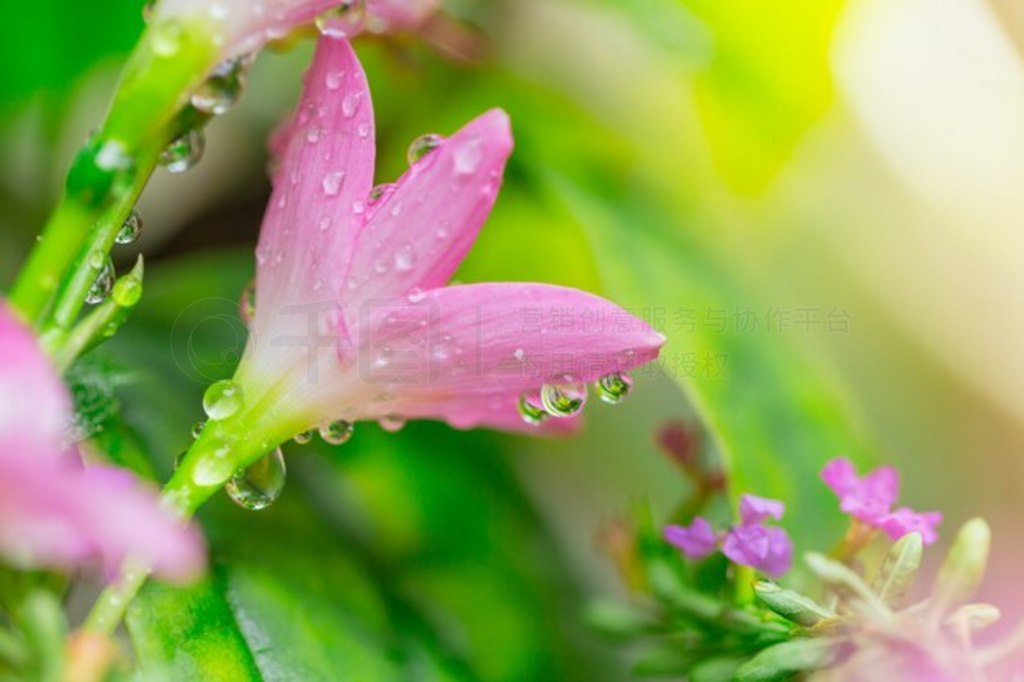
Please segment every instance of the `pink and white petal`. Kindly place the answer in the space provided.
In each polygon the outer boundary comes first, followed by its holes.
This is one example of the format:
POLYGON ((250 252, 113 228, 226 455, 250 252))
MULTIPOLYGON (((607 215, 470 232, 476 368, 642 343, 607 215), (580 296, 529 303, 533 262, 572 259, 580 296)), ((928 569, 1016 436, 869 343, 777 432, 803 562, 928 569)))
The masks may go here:
POLYGON ((274 141, 281 155, 273 181, 274 189, 262 227, 257 252, 257 298, 255 328, 288 334, 290 329, 305 331, 309 317, 340 296, 345 265, 362 223, 366 197, 373 184, 375 149, 372 104, 364 71, 347 41, 321 37, 313 63, 305 77, 305 86, 298 108, 286 128, 278 132, 274 141))
POLYGON ((3 448, 0 452, 0 552, 15 563, 29 567, 44 566, 68 571, 88 564, 114 568, 129 555, 149 564, 163 577, 181 581, 195 577, 202 569, 204 561, 203 545, 197 533, 183 525, 160 507, 156 492, 143 488, 125 471, 99 467, 84 469, 71 460, 48 457, 26 457, 27 453, 3 448))
POLYGON ((422 25, 440 6, 440 0, 367 0, 367 7, 369 15, 368 26, 373 32, 378 33, 389 31, 413 30, 422 25))
POLYGON ((268 41, 283 38, 296 28, 312 22, 316 16, 331 8, 340 4, 341 0, 220 0, 213 2, 206 0, 162 0, 155 5, 155 21, 171 19, 198 20, 212 26, 222 46, 221 51, 223 58, 232 58, 257 51, 268 41))
POLYGON ((365 301, 358 312, 359 377, 366 385, 396 396, 397 412, 417 410, 430 403, 460 397, 508 395, 508 406, 523 393, 536 390, 546 383, 590 382, 611 373, 627 371, 656 358, 665 339, 645 322, 603 298, 571 288, 543 284, 485 283, 433 289, 412 300, 402 299, 381 302, 365 301))
POLYGON ((56 451, 71 417, 70 402, 67 391, 41 350, 33 333, 16 318, 15 314, 4 302, 0 301, 0 447, 22 448, 26 457, 38 457, 49 456, 56 451))
POLYGON ((351 263, 347 299, 351 306, 370 299, 403 296, 414 291, 441 287, 447 283, 474 242, 496 199, 505 165, 513 146, 508 116, 502 110, 494 109, 473 120, 412 166, 397 183, 393 191, 375 202, 351 263))

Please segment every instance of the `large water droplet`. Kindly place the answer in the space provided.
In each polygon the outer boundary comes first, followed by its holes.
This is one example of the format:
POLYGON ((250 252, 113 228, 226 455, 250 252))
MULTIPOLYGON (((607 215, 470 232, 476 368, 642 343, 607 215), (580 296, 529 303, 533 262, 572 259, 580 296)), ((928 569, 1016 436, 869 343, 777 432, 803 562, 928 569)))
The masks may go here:
POLYGON ((437 134, 424 134, 412 141, 408 149, 407 158, 409 165, 412 166, 432 152, 439 148, 444 142, 444 137, 437 134))
POLYGON ((333 171, 326 174, 322 181, 322 188, 326 196, 336 196, 339 192, 343 183, 345 175, 344 171, 333 171))
POLYGON ((460 175, 468 175, 476 172, 481 164, 483 153, 481 142, 478 138, 473 138, 463 143, 455 150, 454 157, 454 164, 455 172, 460 175))
POLYGON ((615 372, 599 378, 595 385, 598 394, 603 401, 610 404, 618 404, 625 398, 632 389, 633 385, 633 380, 627 373, 621 372, 615 372))
POLYGON ((191 104, 198 110, 209 114, 220 115, 225 113, 237 102, 245 85, 246 73, 251 57, 246 56, 223 61, 212 70, 207 79, 193 94, 191 98, 191 104))
POLYGON ((142 230, 143 222, 141 217, 137 210, 133 208, 123 223, 115 238, 116 243, 122 245, 130 244, 137 240, 142 230))
POLYGON ((205 138, 201 128, 193 128, 173 140, 161 153, 159 159, 159 164, 165 167, 169 172, 176 173, 183 172, 191 168, 201 159, 205 145, 205 138))
POLYGON ((363 30, 366 19, 366 11, 365 0, 345 0, 316 18, 316 25, 322 34, 334 38, 348 39, 356 36, 363 30))
POLYGON ((394 265, 397 272, 408 272, 414 267, 416 260, 416 251, 411 243, 405 242, 396 249, 394 256, 394 265))
POLYGON ((220 420, 230 417, 241 408, 243 401, 241 390, 232 380, 221 380, 209 386, 203 397, 203 408, 210 419, 220 420))
POLYGON ((388 432, 396 432, 402 429, 406 423, 406 419, 396 414, 388 414, 381 418, 378 422, 382 429, 388 432))
POLYGON ((109 296, 114 284, 116 273, 111 259, 101 252, 96 252, 90 256, 89 264, 98 272, 84 299, 87 304, 94 305, 101 303, 109 296), (96 253, 100 254, 98 259, 96 253))
POLYGON ((286 467, 284 457, 280 447, 276 449, 242 471, 236 472, 225 485, 225 490, 234 502, 245 509, 256 511, 265 509, 273 504, 279 497, 284 488, 286 480, 286 467))
POLYGON ((541 402, 539 395, 535 393, 525 393, 520 396, 518 403, 518 410, 521 417, 526 423, 534 425, 540 424, 548 415, 541 402))
POLYGON ((572 417, 581 411, 586 401, 587 395, 586 385, 568 381, 564 383, 543 385, 540 392, 541 402, 545 411, 553 417, 562 418, 572 417))
POLYGON ((341 445, 348 441, 352 436, 354 429, 354 425, 350 422, 343 420, 336 420, 324 424, 320 426, 319 431, 322 439, 329 444, 334 445, 341 445))

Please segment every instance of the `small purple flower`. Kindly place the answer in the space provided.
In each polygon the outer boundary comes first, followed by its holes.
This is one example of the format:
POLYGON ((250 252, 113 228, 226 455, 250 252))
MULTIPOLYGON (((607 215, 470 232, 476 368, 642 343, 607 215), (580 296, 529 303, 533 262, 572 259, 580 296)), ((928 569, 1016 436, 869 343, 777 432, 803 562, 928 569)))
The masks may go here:
MULTIPOLYGON (((760 570, 770 577, 777 578, 787 572, 792 562, 793 545, 786 531, 778 526, 767 526, 763 522, 769 519, 780 520, 784 512, 784 505, 781 501, 744 494, 740 500, 740 523, 726 532, 721 539, 721 551, 733 562, 760 570)), ((680 549, 689 559, 700 559, 712 553, 718 545, 719 539, 707 519, 697 516, 689 527, 674 525, 666 527, 664 531, 665 540, 680 549)))
POLYGON ((936 526, 941 522, 941 514, 937 512, 927 512, 919 514, 905 507, 892 512, 892 507, 898 497, 900 484, 899 475, 895 469, 887 466, 879 467, 862 477, 858 476, 852 463, 846 458, 840 457, 827 462, 821 473, 821 478, 839 498, 841 511, 873 527, 884 531, 895 540, 911 532, 920 532, 926 545, 937 540, 936 526))
POLYGON ((770 577, 777 578, 788 571, 792 563, 793 545, 786 531, 782 528, 755 523, 736 526, 727 533, 722 543, 722 553, 735 563, 758 569, 770 577))
POLYGON ((692 559, 700 559, 712 553, 716 548, 718 539, 710 524, 704 517, 696 516, 689 527, 674 525, 667 526, 664 530, 664 537, 666 541, 677 547, 688 557, 692 559))

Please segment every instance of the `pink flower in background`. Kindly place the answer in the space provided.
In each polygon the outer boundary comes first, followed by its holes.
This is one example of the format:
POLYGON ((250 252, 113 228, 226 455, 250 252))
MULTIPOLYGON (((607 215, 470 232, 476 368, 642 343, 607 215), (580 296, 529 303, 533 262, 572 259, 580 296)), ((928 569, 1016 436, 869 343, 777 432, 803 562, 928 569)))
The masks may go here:
POLYGON ((198 536, 160 508, 156 494, 142 489, 132 475, 123 470, 99 466, 84 468, 78 458, 61 445, 71 417, 69 395, 43 356, 30 332, 19 324, 0 301, 0 554, 17 565, 71 569, 96 562, 112 568, 129 555, 147 562, 167 578, 188 579, 201 571, 205 556, 198 536))
POLYGON ((329 421, 375 419, 388 427, 416 418, 440 419, 460 428, 484 426, 518 430, 536 428, 526 421, 563 427, 572 423, 586 397, 585 383, 604 378, 625 392, 629 379, 621 373, 655 358, 665 339, 641 320, 600 297, 565 287, 523 283, 488 283, 445 286, 466 255, 495 202, 512 141, 508 118, 500 109, 487 112, 447 139, 426 135, 411 147, 411 168, 394 184, 374 188, 375 145, 372 103, 363 70, 347 42, 323 36, 296 113, 271 141, 277 156, 273 193, 257 249, 256 295, 251 338, 235 380, 244 395, 309 428, 329 421), (567 418, 544 421, 548 413, 567 418))
POLYGON ((664 530, 664 537, 666 541, 682 550, 685 555, 692 559, 700 559, 714 552, 718 543, 718 538, 711 525, 704 517, 696 516, 689 527, 677 525, 667 526, 664 530))
POLYGON ((159 22, 164 20, 199 21, 210 27, 220 45, 222 58, 230 59, 257 51, 267 42, 284 37, 298 27, 316 21, 321 30, 336 37, 352 38, 367 27, 376 32, 409 30, 417 28, 439 7, 439 0, 216 0, 160 0, 156 5, 154 19, 159 22))
POLYGON ((919 532, 927 545, 933 542, 938 538, 936 529, 942 519, 941 512, 930 512, 918 513, 906 507, 891 511, 899 495, 899 474, 894 468, 886 466, 880 467, 862 477, 858 476, 853 465, 848 459, 840 457, 829 461, 821 472, 822 479, 839 497, 841 510, 868 525, 882 530, 895 540, 911 532, 919 532))
MULTIPOLYGON (((784 504, 780 501, 743 494, 740 501, 740 523, 725 532, 721 538, 721 549, 724 555, 735 563, 755 568, 772 577, 778 577, 788 571, 792 562, 793 546, 788 534, 782 527, 764 525, 764 521, 769 519, 780 520, 784 512, 784 504)), ((672 525, 665 528, 664 535, 666 541, 682 550, 685 555, 692 559, 700 559, 712 553, 720 541, 707 519, 697 516, 689 527, 672 525)))

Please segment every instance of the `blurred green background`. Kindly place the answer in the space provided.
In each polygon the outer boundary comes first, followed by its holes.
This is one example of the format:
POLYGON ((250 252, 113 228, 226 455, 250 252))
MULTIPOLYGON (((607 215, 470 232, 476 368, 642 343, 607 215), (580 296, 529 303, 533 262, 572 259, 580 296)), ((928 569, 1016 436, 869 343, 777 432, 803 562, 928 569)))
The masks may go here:
MULTIPOLYGON (((687 493, 687 484, 654 445, 657 426, 676 417, 703 424, 705 446, 725 459, 737 490, 785 497, 797 549, 827 548, 842 527, 834 500, 815 480, 820 463, 837 454, 897 464, 904 474, 904 503, 945 512, 949 529, 971 515, 986 515, 995 531, 994 566, 983 598, 1020 614, 1024 596, 1012 586, 1023 559, 1015 533, 1021 511, 1024 322, 1018 311, 1024 284, 1020 215, 1024 215, 1024 85, 1020 53, 1021 15, 1010 2, 910 0, 451 0, 423 38, 360 40, 378 117, 380 180, 400 174, 408 142, 423 132, 449 133, 486 108, 501 106, 512 116, 517 145, 497 207, 458 279, 550 281, 596 291, 647 317, 671 339, 659 367, 638 373, 637 391, 623 406, 590 405, 583 434, 556 442, 411 424, 395 437, 360 423, 353 441, 339 448, 291 447, 289 488, 274 509, 253 515, 217 502, 204 517, 219 557, 204 604, 222 604, 226 647, 238 645, 238 666, 350 665, 383 679, 398 660, 443 679, 625 679, 626 665, 579 625, 579 606, 588 596, 618 591, 614 569, 595 549, 595 529, 642 497, 665 512, 687 493), (297 641, 293 650, 264 652, 254 642, 297 641)), ((265 138, 294 101, 312 46, 309 41, 260 56, 240 106, 208 127, 204 161, 184 176, 157 172, 140 203, 148 292, 129 326, 95 361, 123 368, 130 380, 117 394, 128 441, 140 444, 163 476, 186 443, 204 384, 228 375, 244 340, 235 325, 202 327, 208 316, 230 312, 252 270, 252 251, 267 195, 265 138)), ((121 62, 143 26, 137 1, 6 3, 0 25, 0 149, 0 280, 8 284, 53 203, 70 154, 101 118, 121 62)), ((150 632, 148 654, 202 666, 202 652, 169 651, 167 633, 150 632)), ((145 608, 163 598, 155 587, 133 617, 144 632, 145 608)), ((136 246, 114 253, 122 267, 133 260, 136 246)))

